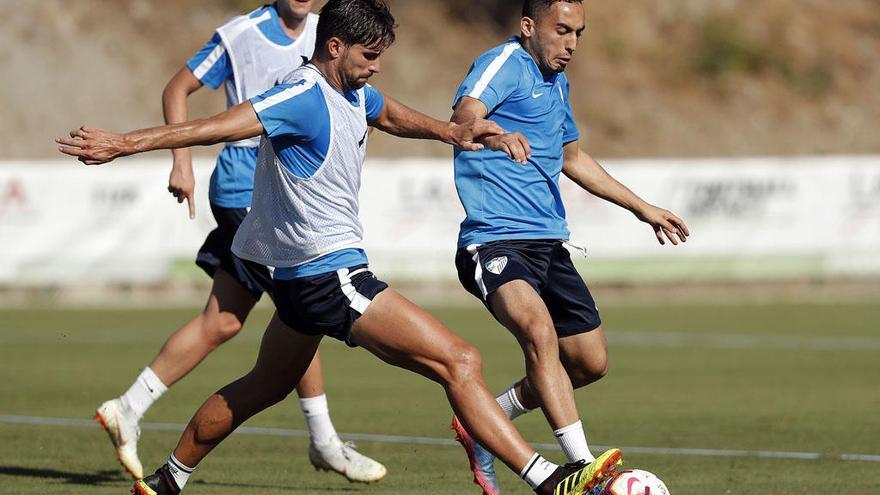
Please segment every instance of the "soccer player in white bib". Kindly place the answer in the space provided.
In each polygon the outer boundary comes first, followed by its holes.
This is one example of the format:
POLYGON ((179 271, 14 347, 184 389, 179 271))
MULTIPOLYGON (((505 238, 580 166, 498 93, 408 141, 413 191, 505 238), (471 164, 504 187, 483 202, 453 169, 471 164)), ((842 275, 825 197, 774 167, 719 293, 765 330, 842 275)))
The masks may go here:
MULTIPOLYGON (((267 266, 240 258, 232 252, 232 240, 252 203, 253 184, 259 141, 258 137, 227 143, 217 159, 210 183, 209 196, 212 213, 219 227, 209 234, 195 261, 214 281, 205 309, 170 336, 158 354, 122 396, 105 402, 96 410, 96 418, 103 425, 115 447, 118 460, 136 480, 144 477, 137 451, 140 420, 149 407, 170 387, 191 371, 218 346, 239 333, 251 310, 264 292, 271 294, 271 276, 267 266)), ((313 54, 318 15, 311 13, 314 0, 281 0, 236 17, 217 29, 213 37, 169 82, 163 94, 163 106, 167 124, 188 121, 187 97, 205 85, 214 89, 225 86, 228 108, 233 107, 272 88, 313 54)), ((310 435, 309 460, 318 469, 336 471, 352 481, 375 482, 387 475, 385 466, 355 451, 352 444, 341 441, 330 418, 318 354, 296 388, 310 435)), ((168 189, 180 202, 187 201, 191 218, 195 216, 194 185, 191 155, 188 149, 173 150, 173 165, 168 189)))
MULTIPOLYGON (((684 222, 669 211, 648 204, 609 175, 595 160, 581 150, 569 98, 569 82, 564 72, 585 29, 583 0, 524 0, 520 35, 478 57, 458 90, 454 104, 453 122, 486 117, 510 133, 486 139, 487 150, 455 152, 455 181, 467 217, 461 224, 456 263, 461 283, 516 337, 524 353, 526 375, 495 398, 511 420, 540 406, 569 461, 585 463, 593 472, 619 460, 621 451, 613 448, 596 457, 591 453, 572 391, 600 379, 607 371, 606 343, 596 304, 565 249, 569 234, 558 182, 561 172, 588 192, 630 210, 638 219, 651 225, 660 244, 684 242, 689 234, 684 222)), ((476 481, 487 495, 500 493, 491 455, 469 436, 467 430, 453 418, 453 426, 468 455, 476 481)))
POLYGON ((380 70, 380 55, 394 40, 394 20, 383 0, 331 0, 322 9, 317 32, 316 51, 311 61, 285 78, 282 85, 210 119, 120 134, 84 127, 59 140, 60 150, 88 164, 100 164, 118 157, 149 150, 234 141, 262 135, 255 181, 254 205, 236 235, 233 250, 243 258, 274 266, 274 293, 277 312, 266 331, 255 367, 246 375, 216 392, 194 415, 168 461, 151 476, 134 484, 133 493, 144 495, 178 494, 199 462, 243 421, 283 399, 306 370, 323 336, 331 336, 352 345, 361 346, 388 363, 419 373, 442 386, 453 410, 476 439, 541 495, 585 495, 598 481, 580 465, 557 466, 542 457, 525 443, 484 385, 479 353, 437 320, 377 279, 369 270, 358 213, 358 191, 370 126, 398 136, 439 140, 465 150, 482 149, 475 139, 504 133, 500 127, 482 118, 457 124, 437 121, 406 107, 367 85, 368 79, 380 70))

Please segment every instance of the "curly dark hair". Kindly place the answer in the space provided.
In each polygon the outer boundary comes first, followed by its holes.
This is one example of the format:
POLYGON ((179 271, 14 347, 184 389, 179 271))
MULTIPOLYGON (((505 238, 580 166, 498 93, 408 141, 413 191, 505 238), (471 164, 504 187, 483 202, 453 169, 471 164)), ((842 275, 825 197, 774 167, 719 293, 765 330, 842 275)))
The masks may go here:
POLYGON ((384 0, 330 0, 321 8, 316 38, 316 47, 324 46, 330 38, 336 37, 349 45, 359 44, 371 48, 386 49, 394 42, 396 24, 388 6, 384 0))

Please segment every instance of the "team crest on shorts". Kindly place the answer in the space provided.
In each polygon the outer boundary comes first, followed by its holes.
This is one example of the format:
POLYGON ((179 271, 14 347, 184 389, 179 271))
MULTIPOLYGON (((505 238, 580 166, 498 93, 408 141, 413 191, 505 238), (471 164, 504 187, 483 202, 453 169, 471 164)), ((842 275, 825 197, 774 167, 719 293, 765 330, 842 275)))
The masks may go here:
POLYGON ((486 263, 485 268, 490 272, 497 275, 501 274, 505 268, 508 262, 507 256, 501 256, 493 259, 486 263))

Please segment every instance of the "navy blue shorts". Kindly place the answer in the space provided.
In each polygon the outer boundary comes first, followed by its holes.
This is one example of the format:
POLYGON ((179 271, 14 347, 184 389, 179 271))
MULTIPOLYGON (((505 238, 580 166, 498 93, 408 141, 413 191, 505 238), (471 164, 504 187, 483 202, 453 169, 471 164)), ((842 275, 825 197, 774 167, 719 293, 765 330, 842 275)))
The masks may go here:
POLYGON ((460 282, 466 290, 481 300, 491 312, 487 298, 501 286, 515 280, 522 280, 531 285, 540 296, 548 309, 559 337, 574 335, 591 331, 601 326, 601 320, 594 300, 587 286, 573 264, 569 253, 560 240, 505 240, 492 242, 477 247, 475 251, 460 249, 456 256, 456 265, 460 282))
POLYGON ((333 272, 290 280, 274 280, 275 303, 279 317, 284 323, 300 333, 308 335, 326 335, 340 340, 353 347, 351 340, 351 330, 354 323, 363 313, 376 295, 388 288, 387 284, 379 280, 368 270, 366 264, 333 272))
POLYGON ((212 204, 211 209, 218 226, 209 233, 196 258, 196 264, 204 270, 212 279, 219 268, 228 273, 235 279, 258 300, 265 291, 271 294, 272 286, 272 280, 270 272, 266 266, 250 261, 241 259, 232 252, 233 239, 247 212, 246 208, 224 208, 212 204))

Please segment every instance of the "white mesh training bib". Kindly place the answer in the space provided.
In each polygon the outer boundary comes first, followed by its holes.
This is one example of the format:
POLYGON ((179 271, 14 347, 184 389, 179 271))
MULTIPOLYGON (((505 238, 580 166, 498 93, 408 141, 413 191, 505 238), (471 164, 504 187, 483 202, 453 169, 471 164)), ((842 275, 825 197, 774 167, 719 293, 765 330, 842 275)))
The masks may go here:
MULTIPOLYGON (((265 92, 281 82, 283 78, 304 63, 302 58, 310 59, 313 53, 319 16, 315 14, 309 14, 302 34, 290 45, 280 45, 270 40, 260 31, 258 24, 272 18, 268 11, 255 19, 248 16, 236 17, 217 30, 228 55, 234 76, 225 83, 228 107, 232 107, 265 92)), ((227 146, 254 147, 259 146, 259 137, 227 144, 227 146)))
POLYGON ((355 107, 340 93, 328 84, 321 73, 312 65, 304 65, 286 78, 285 83, 304 81, 307 87, 319 86, 328 107, 328 115, 290 116, 297 119, 312 119, 329 118, 331 122, 329 147, 326 158, 316 173, 310 178, 299 178, 289 171, 276 155, 270 139, 265 134, 261 139, 254 184, 253 206, 238 230, 233 243, 233 252, 240 257, 273 267, 294 267, 346 248, 358 248, 362 247, 363 231, 358 215, 361 172, 366 150, 368 130, 363 89, 357 91, 359 104, 355 107))

